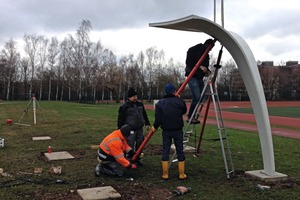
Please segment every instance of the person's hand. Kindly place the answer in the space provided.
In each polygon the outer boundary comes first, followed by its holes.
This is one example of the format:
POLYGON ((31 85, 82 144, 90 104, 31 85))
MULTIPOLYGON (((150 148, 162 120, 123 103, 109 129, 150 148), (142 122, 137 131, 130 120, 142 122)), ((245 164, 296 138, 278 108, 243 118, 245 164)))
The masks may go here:
POLYGON ((154 125, 153 127, 152 125, 151 130, 153 133, 156 132, 156 128, 155 130, 154 125))
POLYGON ((204 66, 200 66, 200 68, 203 72, 206 77, 208 77, 211 73, 211 72, 208 68, 204 66))
POLYGON ((150 125, 146 125, 146 130, 149 131, 150 131, 150 125))
POLYGON ((207 77, 210 76, 211 72, 208 68, 207 73, 205 73, 206 78, 207 77))
POLYGON ((204 66, 200 66, 200 69, 204 72, 202 73, 207 74, 208 72, 208 68, 204 66))
POLYGON ((130 169, 136 169, 137 167, 137 165, 135 164, 131 164, 130 169))

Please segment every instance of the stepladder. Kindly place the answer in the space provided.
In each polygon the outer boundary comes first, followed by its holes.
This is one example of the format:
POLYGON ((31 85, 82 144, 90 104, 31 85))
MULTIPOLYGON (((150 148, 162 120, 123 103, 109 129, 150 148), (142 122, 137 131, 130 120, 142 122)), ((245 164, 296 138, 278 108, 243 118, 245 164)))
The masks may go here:
MULTIPOLYGON (((218 73, 219 68, 216 67, 214 72, 211 76, 206 78, 204 86, 201 94, 200 99, 195 108, 183 131, 184 137, 183 146, 185 153, 188 149, 192 149, 195 151, 195 155, 199 155, 201 142, 203 137, 207 119, 211 103, 213 104, 213 111, 215 119, 217 129, 218 137, 215 141, 220 140, 221 151, 224 163, 227 178, 230 178, 230 174, 234 174, 234 168, 228 138, 224 124, 220 102, 217 89, 216 80, 218 73), (192 118, 197 119, 201 116, 202 120, 201 124, 196 123, 192 123, 192 118), (197 130, 200 126, 200 132, 198 137, 197 135, 197 130), (193 146, 191 138, 194 136, 194 149, 193 146), (198 144, 195 143, 198 138, 198 144)), ((177 157, 176 150, 173 154, 172 159, 169 165, 169 168, 173 162, 177 162, 176 155, 177 157)))

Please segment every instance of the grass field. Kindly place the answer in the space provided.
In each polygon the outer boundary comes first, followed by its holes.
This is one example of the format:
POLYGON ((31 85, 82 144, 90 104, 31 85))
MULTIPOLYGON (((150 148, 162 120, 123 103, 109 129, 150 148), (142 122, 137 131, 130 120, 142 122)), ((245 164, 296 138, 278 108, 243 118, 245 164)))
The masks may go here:
MULTIPOLYGON (((124 178, 113 178, 106 176, 95 177, 94 170, 97 163, 97 150, 91 149, 91 145, 97 145, 105 136, 116 128, 118 108, 120 104, 106 104, 92 105, 62 102, 40 102, 37 111, 37 125, 32 125, 33 120, 32 108, 30 104, 27 114, 23 116, 21 123, 30 124, 32 126, 7 125, 5 119, 13 119, 14 123, 20 119, 29 102, 0 102, 0 137, 5 139, 5 147, 0 149, 0 166, 7 176, 0 176, 0 199, 80 199, 76 192, 77 189, 111 185, 122 195, 122 199, 150 199, 154 196, 158 199, 165 199, 172 196, 171 192, 179 185, 184 185, 192 188, 191 192, 183 196, 176 197, 176 199, 196 199, 223 200, 234 199, 238 200, 249 199, 300 199, 300 174, 299 170, 300 160, 299 140, 274 136, 273 140, 276 166, 276 171, 288 175, 290 180, 276 183, 264 183, 245 175, 243 171, 263 169, 263 166, 259 138, 257 133, 227 129, 228 136, 235 170, 236 174, 227 180, 221 152, 220 143, 217 139, 217 127, 207 125, 201 147, 201 154, 196 157, 191 153, 187 153, 186 166, 187 180, 181 181, 177 179, 177 168, 176 163, 172 164, 170 170, 170 179, 166 181, 161 180, 161 129, 155 133, 145 148, 144 166, 134 171, 126 171, 126 177, 132 177, 135 181, 129 181, 124 178), (49 145, 56 151, 68 151, 74 156, 75 160, 51 161, 46 161, 43 156, 49 145), (63 173, 59 175, 52 175, 48 173, 51 166, 63 166, 63 173), (33 136, 49 136, 53 139, 46 141, 31 141, 33 136), (43 167, 43 172, 38 175, 32 174, 34 167, 43 167), (257 184, 272 186, 269 190, 257 190, 257 184)), ((151 123, 153 123, 153 110, 147 110, 151 123)), ((192 147, 198 140, 197 135, 191 142, 192 147)), ((282 115, 284 115, 284 109, 281 109, 282 115)))

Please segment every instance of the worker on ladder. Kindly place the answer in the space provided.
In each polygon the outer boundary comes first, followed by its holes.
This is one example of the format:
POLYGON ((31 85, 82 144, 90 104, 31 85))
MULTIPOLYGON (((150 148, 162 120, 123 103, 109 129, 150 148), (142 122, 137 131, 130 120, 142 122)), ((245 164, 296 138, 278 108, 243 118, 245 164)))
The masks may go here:
POLYGON ((185 154, 183 148, 183 133, 182 129, 184 125, 183 119, 183 115, 187 112, 187 108, 185 103, 183 99, 176 96, 176 89, 173 84, 167 84, 165 87, 165 96, 155 104, 155 121, 153 125, 152 130, 155 132, 159 126, 162 128, 163 145, 162 162, 162 171, 163 173, 162 178, 166 180, 169 178, 168 170, 169 168, 169 157, 172 140, 174 140, 174 142, 177 154, 178 161, 178 165, 179 179, 183 180, 188 176, 184 173, 185 169, 185 154))
MULTIPOLYGON (((209 69, 209 55, 208 53, 201 65, 195 73, 191 78, 188 83, 190 89, 192 94, 192 100, 190 108, 189 107, 188 120, 186 121, 190 121, 190 118, 193 117, 193 118, 190 123, 196 124, 201 122, 194 116, 192 116, 195 108, 200 99, 204 84, 203 80, 204 76, 209 76, 211 72, 209 69)), ((201 43, 189 48, 187 52, 186 62, 185 75, 186 76, 188 76, 201 57, 208 47, 210 45, 214 43, 215 42, 211 39, 207 39, 204 43, 204 44, 201 43)))

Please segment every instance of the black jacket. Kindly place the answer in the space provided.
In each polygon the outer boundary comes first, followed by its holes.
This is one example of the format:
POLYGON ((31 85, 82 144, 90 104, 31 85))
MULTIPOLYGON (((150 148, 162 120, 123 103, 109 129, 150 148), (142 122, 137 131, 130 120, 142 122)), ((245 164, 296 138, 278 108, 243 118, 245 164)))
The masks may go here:
POLYGON ((163 99, 159 100, 159 101, 155 106, 155 117, 154 128, 156 129, 161 126, 162 130, 181 130, 184 125, 184 124, 182 116, 186 113, 187 109, 186 105, 183 99, 177 97, 173 95, 165 95, 163 99))
MULTIPOLYGON (((185 76, 188 76, 201 57, 204 52, 205 52, 206 48, 204 45, 205 44, 200 43, 188 49, 187 54, 186 61, 185 76)), ((193 76, 193 78, 196 78, 202 80, 205 74, 203 72, 199 67, 193 76)), ((207 55, 204 59, 201 65, 207 67, 208 69, 209 65, 209 55, 207 55)))
POLYGON ((131 130, 136 130, 140 129, 145 125, 150 125, 150 123, 146 112, 144 107, 143 103, 138 101, 137 102, 133 102, 128 100, 122 104, 119 109, 118 114, 118 129, 120 129, 123 125, 127 124, 133 129, 131 130))

